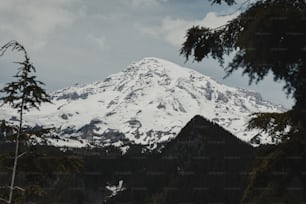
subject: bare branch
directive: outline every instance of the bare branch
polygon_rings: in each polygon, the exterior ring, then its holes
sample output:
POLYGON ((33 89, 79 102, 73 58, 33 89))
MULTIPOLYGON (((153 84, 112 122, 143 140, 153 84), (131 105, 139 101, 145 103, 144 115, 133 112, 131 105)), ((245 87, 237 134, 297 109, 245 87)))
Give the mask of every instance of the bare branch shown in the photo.
POLYGON ((2 201, 6 203, 9 203, 9 200, 8 200, 1 198, 0 197, 0 201, 2 201))
POLYGON ((22 154, 18 155, 18 159, 25 155, 27 152, 23 152, 22 154))
POLYGON ((23 193, 25 190, 25 189, 18 186, 16 186, 12 189, 16 190, 14 189, 22 191, 23 193))

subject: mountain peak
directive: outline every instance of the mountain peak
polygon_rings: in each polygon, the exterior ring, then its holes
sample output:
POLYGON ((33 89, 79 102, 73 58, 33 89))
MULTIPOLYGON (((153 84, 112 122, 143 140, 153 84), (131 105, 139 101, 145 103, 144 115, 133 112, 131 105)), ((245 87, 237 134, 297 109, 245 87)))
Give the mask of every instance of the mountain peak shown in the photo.
MULTIPOLYGON (((83 85, 74 86, 51 93, 53 105, 47 104, 42 106, 40 111, 34 111, 26 115, 26 124, 33 126, 48 126, 53 125, 60 128, 56 134, 61 138, 76 138, 83 139, 92 144, 99 145, 115 144, 121 146, 128 140, 133 143, 151 145, 166 142, 174 138, 185 124, 196 115, 201 115, 226 129, 244 141, 249 142, 252 137, 259 133, 255 131, 245 131, 245 125, 249 118, 249 114, 255 112, 281 112, 281 108, 263 100, 259 94, 255 92, 225 86, 198 72, 159 58, 148 57, 129 65, 125 70, 107 77, 104 81, 83 85)), ((2 115, 13 115, 7 110, 0 108, 2 115)), ((262 142, 269 142, 268 138, 263 135, 262 142)))
POLYGON ((172 62, 163 59, 151 57, 147 57, 140 60, 129 65, 126 70, 123 71, 124 73, 132 71, 133 72, 137 71, 143 74, 149 72, 153 73, 157 73, 157 76, 162 76, 162 74, 167 74, 172 76, 173 77, 176 75, 184 74, 193 70, 189 69, 180 66, 172 62))
POLYGON ((167 60, 159 58, 153 57, 146 57, 134 63, 137 64, 157 64, 164 65, 171 64, 177 66, 176 64, 167 60))

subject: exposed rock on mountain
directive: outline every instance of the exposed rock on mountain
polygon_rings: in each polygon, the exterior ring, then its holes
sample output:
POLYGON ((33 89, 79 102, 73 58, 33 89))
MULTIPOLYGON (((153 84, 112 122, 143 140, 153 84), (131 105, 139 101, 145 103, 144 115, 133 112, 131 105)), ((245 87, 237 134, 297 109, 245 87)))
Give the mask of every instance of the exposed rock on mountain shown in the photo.
MULTIPOLYGON (((49 140, 50 144, 58 146, 78 146, 99 145, 103 146, 113 144, 118 146, 126 144, 121 142, 123 137, 133 143, 147 145, 154 149, 159 144, 174 139, 185 124, 193 117, 198 114, 220 125, 242 140, 248 142, 259 132, 245 130, 245 125, 248 120, 248 114, 255 112, 279 112, 285 110, 281 107, 263 100, 259 94, 251 91, 229 87, 221 84, 208 77, 193 70, 185 68, 165 60, 154 58, 146 58, 128 66, 125 70, 110 76, 103 81, 85 85, 77 85, 51 93, 53 104, 47 104, 42 106, 40 111, 33 111, 25 115, 24 121, 31 126, 53 126, 59 129, 53 134, 63 140, 49 140)), ((7 107, 0 107, 0 119, 14 118, 16 113, 7 107)), ((265 136, 258 136, 256 142, 272 142, 265 136)))

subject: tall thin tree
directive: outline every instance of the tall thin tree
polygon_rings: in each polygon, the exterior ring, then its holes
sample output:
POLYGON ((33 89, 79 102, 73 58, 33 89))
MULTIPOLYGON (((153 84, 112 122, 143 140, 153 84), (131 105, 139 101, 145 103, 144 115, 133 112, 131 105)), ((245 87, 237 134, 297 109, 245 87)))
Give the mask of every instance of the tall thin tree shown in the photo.
POLYGON ((24 119, 23 118, 24 114, 29 111, 33 108, 39 109, 40 105, 45 102, 50 103, 50 98, 46 91, 40 86, 45 84, 37 80, 35 75, 32 74, 37 71, 31 62, 27 52, 23 45, 22 45, 16 41, 10 41, 3 46, 0 50, 0 56, 3 56, 8 49, 19 52, 23 52, 24 61, 16 62, 20 66, 15 76, 14 76, 17 80, 6 84, 0 92, 2 92, 4 96, 0 98, 2 105, 8 105, 17 110, 19 117, 14 140, 15 144, 15 149, 13 161, 13 165, 10 184, 7 187, 9 191, 8 198, 0 198, 0 201, 2 201, 9 204, 13 203, 14 197, 14 191, 19 190, 24 191, 24 189, 16 185, 16 177, 17 173, 18 161, 26 152, 20 153, 20 140, 24 133, 23 124, 24 119))

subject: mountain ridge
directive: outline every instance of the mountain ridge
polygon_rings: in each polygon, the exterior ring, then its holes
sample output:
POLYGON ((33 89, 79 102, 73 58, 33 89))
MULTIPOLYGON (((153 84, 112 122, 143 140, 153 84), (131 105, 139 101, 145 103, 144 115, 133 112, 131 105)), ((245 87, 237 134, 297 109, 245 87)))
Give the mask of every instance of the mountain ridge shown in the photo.
MULTIPOLYGON (((109 76, 103 81, 82 85, 71 86, 51 93, 53 105, 47 104, 42 106, 40 111, 34 110, 25 116, 25 123, 31 126, 54 126, 59 128, 52 136, 58 139, 50 139, 49 144, 57 146, 69 146, 81 147, 95 145, 100 146, 113 145, 122 147, 131 142, 150 146, 155 149, 159 143, 167 142, 175 137, 181 129, 193 116, 199 114, 212 121, 217 123, 244 141, 250 142, 251 138, 259 133, 256 131, 245 131, 244 127, 248 119, 249 114, 255 112, 280 112, 285 110, 284 108, 266 101, 257 92, 225 86, 200 73, 165 60, 156 58, 145 58, 137 62, 133 63, 121 72, 109 76)), ((9 113, 1 108, 2 117, 13 118, 14 114, 9 113)), ((262 135, 261 139, 264 143, 269 142, 268 137, 262 135)))
POLYGON ((117 195, 109 199, 106 203, 118 203, 122 202, 129 203, 165 203, 169 204, 180 203, 220 203, 235 204, 240 202, 247 181, 249 169, 255 157, 255 149, 249 144, 236 137, 217 124, 206 119, 201 116, 196 115, 182 128, 177 137, 169 142, 165 147, 161 153, 151 154, 143 154, 142 159, 137 160, 137 154, 127 154, 124 159, 130 159, 130 164, 137 163, 140 167, 136 167, 132 174, 123 178, 117 179, 116 183, 122 179, 125 189, 117 195))

